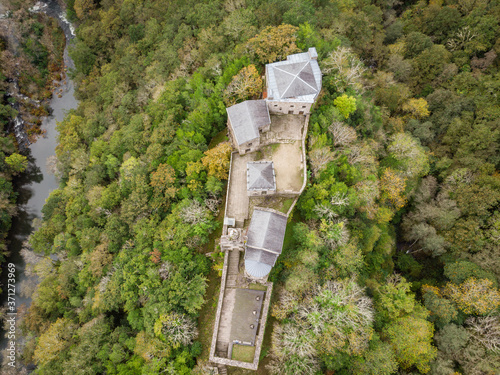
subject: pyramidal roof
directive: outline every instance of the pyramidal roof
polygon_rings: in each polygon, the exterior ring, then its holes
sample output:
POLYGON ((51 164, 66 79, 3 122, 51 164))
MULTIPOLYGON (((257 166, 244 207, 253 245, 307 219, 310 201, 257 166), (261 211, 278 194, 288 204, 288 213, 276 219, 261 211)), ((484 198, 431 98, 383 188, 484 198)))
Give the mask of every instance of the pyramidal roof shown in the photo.
POLYGON ((280 97, 285 98, 314 94, 318 92, 318 89, 315 81, 310 62, 300 62, 291 64, 278 66, 274 67, 274 73, 276 80, 280 97))
POLYGON ((273 162, 263 161, 258 162, 247 162, 247 190, 276 190, 276 185, 274 167, 273 162))
POLYGON ((289 55, 285 61, 281 61, 266 65, 268 100, 281 100, 298 101, 313 102, 321 90, 322 76, 317 60, 317 53, 315 48, 310 48, 308 52, 289 55))

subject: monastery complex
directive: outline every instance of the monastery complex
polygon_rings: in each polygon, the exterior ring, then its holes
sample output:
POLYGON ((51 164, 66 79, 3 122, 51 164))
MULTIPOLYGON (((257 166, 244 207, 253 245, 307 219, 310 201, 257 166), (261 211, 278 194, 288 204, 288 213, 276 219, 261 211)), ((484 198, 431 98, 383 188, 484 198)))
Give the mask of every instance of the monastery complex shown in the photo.
POLYGON ((305 186, 307 175, 306 170, 305 143, 310 111, 321 90, 322 81, 315 48, 310 48, 308 52, 289 55, 286 60, 265 65, 266 90, 261 100, 249 100, 227 108, 229 137, 235 150, 231 157, 223 230, 220 240, 221 251, 225 252, 223 272, 209 360, 217 366, 221 374, 226 372, 225 365, 257 370, 273 286, 267 279, 282 251, 288 218, 305 186), (250 353, 251 362, 241 359, 240 352, 250 353))

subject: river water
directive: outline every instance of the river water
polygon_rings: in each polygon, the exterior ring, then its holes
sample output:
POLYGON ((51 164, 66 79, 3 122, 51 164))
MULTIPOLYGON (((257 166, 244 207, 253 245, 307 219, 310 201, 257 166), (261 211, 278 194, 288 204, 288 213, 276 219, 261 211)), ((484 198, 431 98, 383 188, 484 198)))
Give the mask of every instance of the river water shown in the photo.
MULTIPOLYGON (((9 243, 8 248, 11 254, 5 263, 14 263, 16 267, 16 307, 18 311, 30 305, 31 298, 20 295, 22 283, 28 282, 29 277, 24 273, 26 264, 20 254, 23 243, 33 230, 32 224, 35 218, 41 218, 41 210, 49 194, 59 186, 55 176, 47 169, 47 160, 50 156, 55 155, 55 149, 57 142, 56 122, 62 121, 67 111, 77 107, 77 102, 74 96, 74 90, 73 83, 67 77, 65 83, 56 89, 50 104, 52 111, 51 115, 43 120, 42 129, 46 130, 45 136, 29 146, 27 151, 29 160, 28 172, 23 175, 16 183, 15 190, 19 193, 18 200, 18 215, 13 219, 12 228, 8 238, 9 243)), ((68 69, 73 68, 73 64, 68 55, 68 46, 74 35, 74 30, 68 22, 62 9, 55 0, 47 0, 37 4, 35 11, 42 11, 57 19, 66 36, 66 46, 64 54, 65 65, 68 69)), ((2 272, 2 288, 4 292, 1 296, 1 304, 6 306, 7 296, 7 270, 4 265, 2 272)), ((2 330, 0 342, 0 353, 4 354, 8 342, 2 330)), ((16 341, 21 343, 22 339, 19 327, 16 329, 16 341)))

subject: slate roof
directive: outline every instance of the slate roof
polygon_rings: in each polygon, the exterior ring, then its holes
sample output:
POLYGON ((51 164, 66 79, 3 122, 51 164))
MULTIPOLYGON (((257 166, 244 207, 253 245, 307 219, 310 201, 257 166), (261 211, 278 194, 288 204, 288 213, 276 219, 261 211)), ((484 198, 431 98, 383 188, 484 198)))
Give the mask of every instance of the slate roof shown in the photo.
POLYGON ((265 100, 249 100, 232 106, 226 109, 235 138, 238 145, 241 145, 259 137, 259 129, 270 124, 271 122, 268 108, 265 100))
POLYGON ((245 269, 251 275, 257 278, 261 278, 269 274, 277 259, 282 250, 287 221, 287 216, 283 214, 255 208, 250 223, 247 234, 247 242, 245 252, 245 269))
POLYGON ((251 191, 260 190, 276 190, 276 184, 274 168, 273 162, 263 161, 256 162, 247 162, 247 190, 251 191))
POLYGON ((285 215, 273 212, 261 210, 256 208, 253 213, 247 235, 247 246, 264 250, 279 254, 281 253, 283 244, 287 221, 287 216, 285 215))
POLYGON ((273 101, 277 100, 310 102, 314 102, 321 89, 322 75, 317 60, 317 53, 315 48, 310 48, 308 52, 291 55, 288 56, 286 61, 282 61, 266 65, 267 88, 268 100, 273 101))
POLYGON ((262 250, 247 246, 245 253, 245 260, 255 261, 256 262, 265 264, 271 266, 269 267, 273 267, 278 257, 278 254, 277 254, 262 250))

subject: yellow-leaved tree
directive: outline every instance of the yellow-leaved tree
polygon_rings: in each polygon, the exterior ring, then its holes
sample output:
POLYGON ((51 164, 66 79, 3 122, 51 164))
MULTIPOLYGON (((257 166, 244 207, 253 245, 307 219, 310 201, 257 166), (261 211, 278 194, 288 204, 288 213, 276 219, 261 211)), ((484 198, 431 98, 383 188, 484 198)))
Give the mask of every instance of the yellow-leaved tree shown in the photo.
POLYGON ((205 151, 205 155, 201 160, 203 165, 208 171, 208 176, 213 176, 220 180, 228 179, 228 175, 230 160, 230 156, 232 148, 229 142, 222 142, 215 147, 209 150, 205 151))
POLYGON ((248 41, 246 45, 246 51, 252 54, 253 53, 258 61, 263 64, 286 59, 288 55, 295 53, 300 51, 296 44, 296 35, 298 28, 294 26, 286 24, 276 26, 269 26, 256 36, 248 41))
POLYGON ((35 363, 40 364, 44 364, 57 358, 60 352, 69 347, 73 333, 76 328, 76 325, 68 319, 64 318, 60 318, 51 324, 47 331, 40 336, 38 343, 33 356, 35 363))
POLYGON ((411 119, 421 119, 429 116, 430 114, 427 101, 423 98, 411 98, 402 105, 402 110, 407 113, 406 118, 411 119))
POLYGON ((406 185, 406 179, 400 175, 390 168, 387 168, 382 175, 380 181, 380 186, 382 194, 382 198, 389 202, 396 210, 402 208, 406 202, 406 198, 404 194, 405 189, 406 185))
POLYGON ((263 87, 263 82, 254 64, 248 66, 241 69, 234 77, 224 92, 224 101, 227 106, 233 105, 239 101, 252 97, 260 93, 263 87))
POLYGON ((493 285, 492 281, 488 279, 479 279, 472 277, 466 280, 462 283, 458 285, 453 283, 448 283, 445 288, 443 294, 447 296, 454 301, 458 308, 467 314, 485 315, 496 309, 500 306, 500 293, 493 285))

